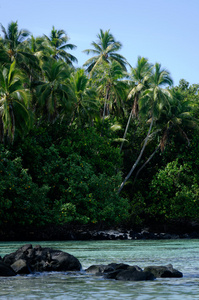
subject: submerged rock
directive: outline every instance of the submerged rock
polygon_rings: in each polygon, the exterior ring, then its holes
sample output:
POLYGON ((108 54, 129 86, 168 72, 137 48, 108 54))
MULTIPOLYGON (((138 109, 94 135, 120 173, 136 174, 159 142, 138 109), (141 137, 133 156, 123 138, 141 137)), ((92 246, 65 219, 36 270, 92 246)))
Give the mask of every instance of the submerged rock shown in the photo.
POLYGON ((117 280, 133 281, 137 281, 154 280, 156 277, 150 272, 140 271, 136 270, 136 268, 130 268, 126 270, 124 270, 122 271, 117 274, 115 278, 117 280))

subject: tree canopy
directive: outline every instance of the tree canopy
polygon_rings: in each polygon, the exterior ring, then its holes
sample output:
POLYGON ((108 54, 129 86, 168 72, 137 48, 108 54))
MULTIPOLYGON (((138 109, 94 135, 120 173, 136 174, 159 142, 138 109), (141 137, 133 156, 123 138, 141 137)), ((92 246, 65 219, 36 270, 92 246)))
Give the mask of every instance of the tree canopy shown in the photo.
POLYGON ((96 42, 91 43, 92 48, 84 50, 84 53, 93 55, 80 69, 73 66, 77 61, 76 57, 69 53, 77 47, 70 43, 65 30, 52 28, 50 35, 35 37, 26 29, 18 29, 18 22, 11 22, 7 28, 1 25, 2 35, 0 42, 0 195, 0 226, 19 224, 23 226, 34 224, 41 226, 47 224, 94 224, 103 225, 140 224, 155 219, 163 222, 178 218, 198 219, 199 206, 199 161, 198 156, 199 84, 190 85, 185 79, 181 79, 178 86, 174 86, 170 72, 158 63, 152 63, 146 58, 138 56, 135 67, 130 66, 126 58, 119 54, 122 48, 121 42, 117 41, 110 31, 100 29, 96 42))

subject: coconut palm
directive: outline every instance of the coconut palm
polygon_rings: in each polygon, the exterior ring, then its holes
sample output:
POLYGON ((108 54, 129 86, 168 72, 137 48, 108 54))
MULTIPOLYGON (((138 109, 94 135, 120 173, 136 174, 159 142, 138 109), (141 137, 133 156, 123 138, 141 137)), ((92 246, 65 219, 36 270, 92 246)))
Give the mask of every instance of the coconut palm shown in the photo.
POLYGON ((56 30, 54 26, 53 27, 49 37, 46 35, 44 35, 45 38, 47 43, 43 44, 46 46, 46 50, 49 52, 50 56, 56 59, 59 59, 64 61, 70 65, 74 64, 73 63, 73 62, 77 63, 78 62, 76 57, 65 51, 69 49, 72 50, 73 50, 77 47, 75 45, 68 43, 69 39, 69 38, 64 30, 56 30))
POLYGON ((122 80, 125 74, 123 69, 119 63, 115 61, 114 61, 110 63, 104 62, 98 66, 95 70, 94 77, 93 81, 94 80, 99 96, 103 101, 103 121, 105 117, 109 115, 110 111, 115 111, 119 113, 126 95, 126 82, 122 80))
POLYGON ((6 31, 5 27, 1 24, 0 26, 2 31, 4 35, 3 39, 1 41, 2 46, 0 50, 0 61, 12 63, 15 59, 17 65, 21 68, 25 70, 27 70, 27 66, 30 65, 35 66, 38 62, 36 57, 26 49, 26 44, 25 42, 30 35, 30 33, 28 30, 24 29, 19 30, 17 20, 16 22, 12 22, 8 24, 8 27, 6 31))
POLYGON ((120 147, 120 151, 121 153, 122 149, 130 123, 132 116, 137 117, 138 117, 139 108, 138 105, 139 100, 140 96, 144 89, 148 88, 148 81, 151 73, 152 65, 147 62, 149 61, 145 58, 139 56, 138 59, 137 64, 135 68, 131 68, 131 73, 130 77, 131 81, 133 84, 133 88, 131 88, 129 93, 127 99, 132 101, 133 103, 127 123, 123 137, 123 141, 120 147))
POLYGON ((16 66, 22 70, 26 72, 26 73, 29 77, 31 83, 33 77, 34 77, 35 70, 39 72, 39 62, 38 58, 33 54, 35 53, 31 53, 29 48, 28 47, 28 37, 30 36, 30 32, 26 29, 18 30, 18 23, 16 22, 11 22, 8 26, 7 30, 1 25, 2 32, 4 33, 4 37, 1 44, 0 51, 0 62, 1 62, 5 65, 6 63, 11 64, 15 59, 16 63, 16 66))
POLYGON ((125 58, 121 55, 117 53, 120 49, 121 49, 122 45, 119 41, 116 41, 112 34, 111 35, 110 30, 106 31, 101 30, 100 28, 100 32, 97 36, 98 38, 97 42, 92 41, 91 45, 93 46, 93 49, 87 49, 83 51, 84 53, 89 54, 94 54, 95 56, 89 59, 85 62, 83 66, 87 67, 87 71, 89 72, 93 71, 96 67, 97 66, 103 62, 107 62, 109 63, 112 61, 117 61, 125 71, 126 69, 126 65, 128 64, 125 58))
POLYGON ((54 60, 49 58, 49 60, 43 63, 42 69, 43 71, 44 81, 39 83, 36 88, 36 92, 38 101, 38 109, 41 108, 45 116, 47 116, 48 121, 55 121, 58 116, 71 110, 72 108, 71 106, 75 98, 73 89, 72 89, 69 77, 70 77, 70 70, 67 65, 63 62, 54 60))
MULTIPOLYGON (((159 142, 158 145, 154 151, 146 161, 139 169, 136 174, 134 181, 134 184, 139 174, 145 166, 149 163, 156 153, 160 150, 163 152, 168 142, 169 137, 173 132, 173 136, 180 136, 187 142, 188 146, 190 143, 187 132, 187 130, 192 129, 198 129, 198 120, 193 117, 192 113, 193 101, 188 100, 184 98, 183 94, 173 88, 171 92, 173 99, 170 109, 166 111, 163 109, 159 118, 156 123, 157 128, 156 133, 159 138, 159 142)), ((154 133, 153 137, 156 135, 154 133)))
POLYGON ((45 37, 40 37, 40 36, 35 38, 32 34, 31 37, 27 40, 25 42, 30 52, 40 59, 42 59, 43 58, 45 54, 44 55, 45 49, 45 37))
POLYGON ((131 80, 133 81, 134 85, 132 89, 130 91, 128 95, 128 99, 131 100, 133 100, 132 113, 136 118, 138 115, 139 109, 138 107, 139 97, 141 94, 141 92, 149 86, 148 83, 151 73, 152 68, 152 64, 150 64, 148 63, 148 59, 139 56, 138 59, 137 64, 135 68, 131 68, 131 80))
POLYGON ((140 99, 139 103, 141 108, 140 112, 145 119, 147 119, 150 124, 148 132, 139 155, 136 161, 133 165, 130 171, 122 183, 118 191, 120 193, 124 186, 126 182, 130 177, 140 161, 151 134, 152 128, 154 123, 158 118, 163 109, 169 110, 171 101, 172 100, 172 96, 169 90, 165 88, 164 89, 165 85, 172 85, 173 82, 168 71, 164 69, 161 69, 161 65, 159 63, 155 63, 152 73, 150 77, 149 82, 150 87, 145 91, 140 99))
POLYGON ((29 91, 24 88, 24 78, 20 70, 15 68, 16 62, 14 61, 10 66, 4 67, 6 66, 0 68, 0 127, 1 141, 3 141, 6 134, 10 139, 13 142, 15 135, 15 129, 22 133, 29 127, 30 123, 30 115, 27 109, 29 102, 30 97, 29 91))
POLYGON ((92 120, 94 116, 97 116, 99 111, 99 103, 97 100, 97 94, 96 89, 88 84, 90 83, 88 78, 83 69, 78 69, 72 74, 71 79, 71 81, 75 92, 76 98, 76 102, 75 107, 72 118, 70 124, 71 126, 76 116, 77 118, 78 123, 82 124, 83 122, 82 121, 86 119, 88 120, 92 120))
POLYGON ((12 22, 8 24, 8 29, 6 30, 4 26, 1 24, 0 24, 2 32, 3 32, 4 36, 3 40, 2 41, 4 45, 8 46, 9 50, 9 54, 12 59, 15 57, 16 53, 16 49, 29 37, 30 33, 28 30, 24 29, 23 29, 19 31, 18 29, 18 25, 17 20, 16 22, 12 22))

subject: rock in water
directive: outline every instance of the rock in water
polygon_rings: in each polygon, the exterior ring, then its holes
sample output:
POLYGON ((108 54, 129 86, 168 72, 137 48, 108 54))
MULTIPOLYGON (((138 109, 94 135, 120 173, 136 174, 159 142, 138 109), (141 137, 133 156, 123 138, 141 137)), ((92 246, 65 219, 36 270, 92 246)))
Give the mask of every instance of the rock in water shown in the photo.
POLYGON ((12 276, 16 276, 16 273, 15 272, 11 267, 6 264, 1 260, 0 261, 0 276, 3 277, 12 276))
POLYGON ((78 259, 72 255, 62 251, 49 248, 43 248, 39 245, 34 246, 34 247, 30 244, 23 246, 16 251, 3 257, 3 261, 6 265, 10 266, 17 274, 28 274, 32 272, 55 271, 80 271, 82 267, 78 259))
POLYGON ((183 277, 183 274, 179 271, 173 268, 173 267, 170 263, 169 265, 163 266, 149 266, 144 269, 144 271, 151 272, 155 277, 160 278, 179 278, 183 277))
POLYGON ((151 272, 139 271, 135 270, 137 269, 129 269, 122 271, 117 274, 115 278, 117 280, 134 281, 139 281, 154 280, 155 278, 155 277, 151 272))
POLYGON ((97 275, 101 275, 105 277, 103 278, 110 279, 120 280, 127 281, 138 281, 149 280, 153 280, 156 278, 155 277, 152 273, 148 272, 144 272, 140 267, 136 266, 131 266, 127 264, 119 263, 121 264, 114 263, 112 263, 108 265, 94 265, 90 267, 86 270, 87 273, 97 275))
POLYGON ((27 274, 31 273, 31 271, 27 262, 25 259, 18 259, 18 260, 14 262, 11 266, 12 269, 18 274, 27 274))

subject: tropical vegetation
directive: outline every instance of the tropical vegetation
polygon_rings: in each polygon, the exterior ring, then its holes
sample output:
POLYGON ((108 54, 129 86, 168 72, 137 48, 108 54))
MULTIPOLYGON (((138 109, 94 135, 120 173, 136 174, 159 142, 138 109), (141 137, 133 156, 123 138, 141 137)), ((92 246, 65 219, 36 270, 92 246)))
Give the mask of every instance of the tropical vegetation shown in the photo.
POLYGON ((199 161, 198 156, 199 84, 190 84, 182 78, 177 87, 173 85, 171 74, 158 63, 151 64, 147 58, 138 56, 136 67, 132 66, 120 53, 123 44, 115 39, 110 30, 104 31, 100 29, 97 42, 92 42, 92 49, 85 49, 85 54, 95 54, 80 68, 75 68, 76 58, 71 52, 77 47, 69 42, 69 37, 63 29, 57 29, 53 26, 49 36, 35 37, 26 29, 18 29, 18 22, 11 22, 6 28, 1 24, 2 36, 0 40, 0 227, 27 226, 42 226, 48 224, 92 224, 112 226, 121 225, 129 226, 183 219, 192 221, 199 219, 199 161))

